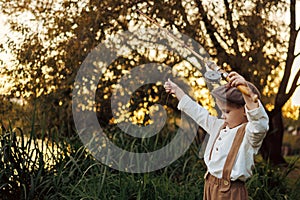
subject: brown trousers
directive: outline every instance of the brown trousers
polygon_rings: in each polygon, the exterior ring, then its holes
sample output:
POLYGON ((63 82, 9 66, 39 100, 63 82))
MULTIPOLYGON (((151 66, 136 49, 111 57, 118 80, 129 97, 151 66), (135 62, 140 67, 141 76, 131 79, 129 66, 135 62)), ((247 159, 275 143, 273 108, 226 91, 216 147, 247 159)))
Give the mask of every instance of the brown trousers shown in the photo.
POLYGON ((204 192, 203 200, 248 200, 248 193, 244 182, 240 181, 231 181, 230 189, 225 191, 221 190, 224 186, 224 181, 223 179, 219 179, 209 174, 208 174, 205 181, 204 192))
MULTIPOLYGON (((203 200, 248 200, 248 193, 244 182, 238 180, 236 181, 230 181, 230 175, 239 149, 244 137, 246 124, 243 124, 238 130, 228 155, 225 162, 221 179, 215 177, 207 172, 204 178, 205 178, 204 193, 203 200)), ((211 152, 212 154, 212 149, 211 152)))

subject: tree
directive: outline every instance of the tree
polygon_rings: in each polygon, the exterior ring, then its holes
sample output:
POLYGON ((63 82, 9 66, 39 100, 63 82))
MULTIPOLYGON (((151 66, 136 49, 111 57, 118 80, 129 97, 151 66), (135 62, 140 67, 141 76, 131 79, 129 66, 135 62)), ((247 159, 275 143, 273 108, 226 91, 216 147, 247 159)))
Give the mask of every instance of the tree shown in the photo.
MULTIPOLYGON (((67 127, 72 127, 71 102, 71 94, 76 73, 87 54, 108 36, 122 30, 128 30, 129 25, 143 25, 148 24, 136 12, 137 7, 151 17, 164 24, 165 28, 179 31, 198 41, 209 53, 218 65, 228 70, 238 71, 257 86, 263 94, 263 102, 274 106, 268 112, 270 119, 270 130, 262 148, 263 157, 270 160, 274 163, 282 163, 281 148, 283 132, 282 108, 294 92, 297 87, 300 71, 296 74, 291 88, 287 91, 287 83, 291 75, 291 69, 294 59, 300 54, 294 55, 296 37, 299 31, 295 26, 295 0, 288 5, 285 1, 263 1, 257 0, 205 2, 198 0, 186 2, 177 0, 163 1, 150 1, 118 2, 110 0, 91 0, 83 4, 75 1, 64 1, 58 10, 54 3, 44 3, 40 1, 35 4, 25 1, 21 3, 13 1, 6 1, 6 4, 2 4, 4 12, 12 17, 10 22, 13 31, 24 33, 25 37, 21 46, 19 46, 11 40, 7 42, 16 56, 16 63, 15 68, 7 68, 6 74, 15 81, 15 85, 11 91, 11 98, 30 94, 28 100, 39 98, 46 105, 52 105, 47 111, 54 110, 53 115, 47 115, 48 121, 57 126, 64 120, 67 127), (25 11, 33 14, 33 20, 42 23, 43 30, 33 31, 30 26, 16 21, 13 17, 25 11), (290 6, 291 20, 289 27, 284 21, 274 18, 276 13, 284 13, 290 6), (280 34, 287 30, 290 27, 290 34, 289 41, 280 34), (21 81, 23 77, 30 77, 25 84, 21 81), (284 74, 280 81, 279 74, 283 70, 284 74)), ((142 58, 140 62, 147 62, 147 55, 135 55, 142 58)), ((192 76, 192 69, 187 76, 192 76)), ((113 84, 115 80, 107 84, 113 84)))
POLYGON ((285 104, 291 97, 299 85, 298 82, 300 75, 300 67, 298 71, 294 77, 292 82, 292 86, 289 89, 287 88, 289 80, 290 80, 292 67, 295 60, 300 54, 299 52, 295 55, 296 51, 295 47, 296 41, 300 28, 300 27, 296 28, 296 5, 295 7, 296 2, 295 0, 291 0, 290 5, 290 14, 289 37, 287 54, 287 58, 285 62, 284 74, 277 94, 275 100, 274 108, 268 113, 270 118, 270 123, 271 127, 268 135, 264 142, 262 150, 262 154, 265 159, 269 159, 276 164, 285 162, 281 155, 281 149, 283 136, 284 130, 283 122, 282 117, 282 108, 285 104))

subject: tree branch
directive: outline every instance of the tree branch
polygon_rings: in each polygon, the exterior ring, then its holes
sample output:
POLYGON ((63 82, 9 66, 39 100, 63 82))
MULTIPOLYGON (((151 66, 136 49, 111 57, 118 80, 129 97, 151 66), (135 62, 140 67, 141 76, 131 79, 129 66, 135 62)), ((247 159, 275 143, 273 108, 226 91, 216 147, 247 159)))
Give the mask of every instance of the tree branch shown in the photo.
POLYGON ((291 0, 290 9, 291 22, 290 23, 290 36, 289 40, 287 57, 284 73, 275 101, 275 107, 280 108, 284 105, 283 99, 287 100, 289 100, 285 98, 286 94, 286 88, 288 84, 290 78, 293 62, 295 58, 294 53, 296 40, 297 34, 295 27, 296 26, 295 9, 295 0, 291 0))
POLYGON ((293 80, 292 85, 289 91, 287 92, 289 93, 284 94, 281 99, 279 99, 276 105, 277 108, 279 108, 283 107, 285 103, 289 100, 297 88, 300 84, 297 84, 298 81, 300 77, 300 69, 299 69, 296 75, 293 80))
POLYGON ((201 15, 204 23, 207 30, 207 34, 208 34, 211 40, 217 51, 217 54, 221 52, 225 52, 225 49, 221 46, 216 37, 216 36, 213 34, 218 33, 217 30, 212 23, 213 22, 209 19, 207 14, 203 7, 202 2, 201 0, 196 0, 197 7, 199 8, 199 12, 201 15))
POLYGON ((295 91, 296 89, 299 85, 298 83, 297 85, 298 80, 300 76, 300 69, 299 69, 292 83, 292 85, 287 95, 288 95, 288 98, 290 98, 295 91))
POLYGON ((224 0, 224 2, 226 9, 226 16, 228 20, 230 28, 230 33, 229 33, 231 37, 232 37, 234 42, 233 43, 233 48, 237 56, 238 54, 239 56, 239 50, 237 41, 238 37, 235 29, 233 23, 232 15, 232 11, 229 7, 229 3, 228 0, 224 0))

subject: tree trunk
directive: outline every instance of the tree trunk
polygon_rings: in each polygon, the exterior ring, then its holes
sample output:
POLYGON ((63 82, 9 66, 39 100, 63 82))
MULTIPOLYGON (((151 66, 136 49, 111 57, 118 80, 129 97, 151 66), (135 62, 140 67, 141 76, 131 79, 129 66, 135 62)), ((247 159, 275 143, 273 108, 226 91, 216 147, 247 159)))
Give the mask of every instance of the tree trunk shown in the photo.
POLYGON ((269 115, 269 130, 263 143, 261 149, 261 153, 264 159, 275 165, 281 164, 285 164, 286 162, 282 155, 281 149, 282 145, 282 141, 284 132, 284 128, 282 116, 282 111, 280 110, 276 112, 270 112, 269 115))

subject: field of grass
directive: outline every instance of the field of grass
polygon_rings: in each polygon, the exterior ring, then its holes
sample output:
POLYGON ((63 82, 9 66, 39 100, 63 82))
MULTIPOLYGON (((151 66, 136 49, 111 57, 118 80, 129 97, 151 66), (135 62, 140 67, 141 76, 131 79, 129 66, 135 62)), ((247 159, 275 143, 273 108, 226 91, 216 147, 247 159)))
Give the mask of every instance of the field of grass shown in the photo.
MULTIPOLYGON (((0 199, 79 199, 99 199, 103 200, 108 199, 143 199, 160 199, 164 200, 169 199, 202 199, 203 184, 204 184, 203 176, 206 170, 203 161, 198 158, 197 154, 198 150, 197 146, 193 143, 188 151, 179 159, 170 165, 154 172, 137 174, 127 173, 114 170, 98 162, 83 146, 78 138, 59 138, 56 133, 46 130, 48 137, 47 139, 43 134, 38 138, 43 142, 41 144, 33 130, 26 138, 21 129, 11 129, 6 130, 2 128, 0 135, 0 199)), ((250 198, 255 200, 266 199, 289 199, 291 200, 300 199, 299 160, 297 157, 288 157, 287 161, 291 164, 286 167, 272 167, 263 161, 259 161, 254 171, 253 177, 247 182, 250 198)))
MULTIPOLYGON (((298 180, 299 182, 300 176, 300 156, 289 156, 285 157, 285 158, 288 163, 294 163, 295 161, 295 164, 292 171, 289 173, 287 177, 289 182, 291 186, 295 186, 297 182, 298 180)), ((300 191, 300 188, 299 189, 300 191)))

